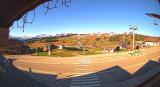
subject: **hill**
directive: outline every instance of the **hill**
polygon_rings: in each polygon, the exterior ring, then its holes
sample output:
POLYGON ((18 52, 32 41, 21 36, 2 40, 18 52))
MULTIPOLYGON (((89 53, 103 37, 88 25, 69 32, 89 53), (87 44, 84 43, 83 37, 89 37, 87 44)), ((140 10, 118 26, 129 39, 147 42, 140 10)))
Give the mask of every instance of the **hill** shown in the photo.
MULTIPOLYGON (((76 47, 80 46, 84 46, 89 49, 97 49, 112 48, 117 46, 118 45, 123 44, 132 45, 132 33, 115 34, 109 33, 98 33, 82 34, 74 34, 68 33, 70 34, 59 34, 55 36, 38 37, 34 38, 33 38, 26 40, 27 44, 32 48, 36 48, 41 47, 45 45, 52 44, 57 46, 61 45, 68 46, 72 46, 76 47)), ((138 34, 135 35, 135 40, 138 41, 153 41, 158 42, 160 41, 160 37, 155 37, 149 36, 138 34)))

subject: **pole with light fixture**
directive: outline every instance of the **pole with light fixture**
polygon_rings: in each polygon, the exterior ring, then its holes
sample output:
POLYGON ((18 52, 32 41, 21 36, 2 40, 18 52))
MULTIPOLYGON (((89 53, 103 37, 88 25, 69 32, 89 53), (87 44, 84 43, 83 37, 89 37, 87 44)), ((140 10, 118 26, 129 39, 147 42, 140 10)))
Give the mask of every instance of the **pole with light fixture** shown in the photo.
POLYGON ((138 30, 137 26, 129 25, 130 26, 130 30, 132 30, 133 38, 133 45, 132 48, 133 46, 132 50, 134 51, 135 47, 135 31, 138 30))

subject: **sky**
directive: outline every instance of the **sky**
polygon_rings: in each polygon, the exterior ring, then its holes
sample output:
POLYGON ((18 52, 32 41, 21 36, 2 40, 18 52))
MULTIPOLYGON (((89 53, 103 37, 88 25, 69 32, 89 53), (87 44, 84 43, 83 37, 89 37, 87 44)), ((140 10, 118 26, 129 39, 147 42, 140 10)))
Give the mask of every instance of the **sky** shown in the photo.
MULTIPOLYGON (((154 0, 72 0, 72 2, 69 7, 65 7, 60 4, 56 7, 59 7, 50 11, 45 15, 46 10, 42 5, 36 8, 36 15, 33 24, 28 24, 25 26, 24 33, 22 29, 15 27, 17 26, 16 21, 13 25, 14 29, 11 30, 10 35, 13 36, 34 36, 42 34, 53 35, 63 33, 90 33, 103 32, 101 33, 108 32, 115 32, 117 33, 130 32, 129 27, 129 25, 133 25, 138 26, 138 31, 137 29, 136 33, 153 36, 160 36, 160 25, 158 26, 153 25, 154 22, 159 23, 160 21, 145 15, 145 13, 150 12, 159 13, 160 11, 160 10, 158 10, 157 2, 154 0)), ((28 13, 29 14, 28 18, 31 19, 33 15, 33 11, 28 13)), ((20 25, 22 20, 19 20, 20 25)), ((50 4, 53 5, 53 3, 50 4)))

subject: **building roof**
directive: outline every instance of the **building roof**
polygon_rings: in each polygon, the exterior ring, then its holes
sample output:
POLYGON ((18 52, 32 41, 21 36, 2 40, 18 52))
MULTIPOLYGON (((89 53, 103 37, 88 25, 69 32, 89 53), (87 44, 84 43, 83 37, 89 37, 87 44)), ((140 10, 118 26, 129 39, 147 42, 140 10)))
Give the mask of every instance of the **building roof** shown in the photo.
POLYGON ((8 38, 9 30, 8 28, 12 26, 13 22, 20 19, 23 15, 29 11, 33 10, 35 8, 39 5, 47 1, 50 1, 48 0, 0 0, 0 43, 1 41, 0 45, 0 49, 4 49, 8 48, 8 38))
POLYGON ((159 42, 160 40, 159 38, 149 37, 147 38, 145 38, 144 41, 147 42, 159 42))
MULTIPOLYGON (((151 17, 155 17, 154 18, 160 19, 160 14, 154 13, 147 13, 145 14, 151 17)), ((158 4, 159 6, 160 4, 160 0, 157 0, 158 4)), ((159 8, 158 7, 158 9, 159 9, 159 8)))

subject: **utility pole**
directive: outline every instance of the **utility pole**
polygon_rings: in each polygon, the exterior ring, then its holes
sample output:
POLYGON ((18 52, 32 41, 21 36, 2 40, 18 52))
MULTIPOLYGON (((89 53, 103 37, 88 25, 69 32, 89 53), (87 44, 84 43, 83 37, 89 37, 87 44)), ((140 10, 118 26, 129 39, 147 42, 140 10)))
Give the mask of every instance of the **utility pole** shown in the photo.
POLYGON ((82 44, 79 40, 78 44, 80 47, 81 48, 82 46, 83 50, 83 53, 85 56, 86 52, 86 48, 84 44, 82 44))
POLYGON ((36 48, 36 56, 38 56, 38 48, 36 48))
POLYGON ((83 53, 85 56, 86 53, 86 49, 84 44, 83 46, 83 53))
POLYGON ((51 54, 51 48, 49 44, 48 46, 48 56, 52 55, 51 54))
POLYGON ((86 48, 84 43, 82 43, 82 36, 79 36, 78 41, 78 45, 83 48, 83 53, 85 56, 86 52, 86 48))
POLYGON ((130 26, 130 30, 132 30, 133 38, 133 45, 132 48, 133 46, 132 50, 134 51, 135 47, 135 30, 139 30, 137 28, 137 26, 129 25, 130 26))

